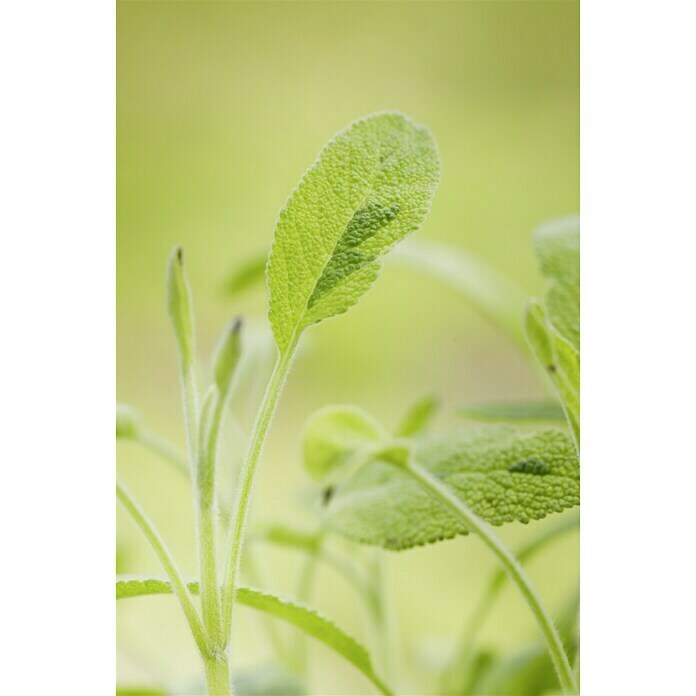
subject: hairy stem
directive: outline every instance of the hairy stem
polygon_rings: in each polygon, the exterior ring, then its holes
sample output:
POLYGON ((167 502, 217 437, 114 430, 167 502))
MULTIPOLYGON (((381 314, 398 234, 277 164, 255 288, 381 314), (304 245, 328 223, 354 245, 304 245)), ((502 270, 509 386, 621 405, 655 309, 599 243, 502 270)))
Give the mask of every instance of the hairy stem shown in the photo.
POLYGON ((140 506, 130 493, 121 483, 117 482, 116 487, 116 494, 118 499, 144 535, 160 562, 169 580, 182 608, 200 652, 205 660, 211 653, 210 642, 203 624, 187 586, 172 556, 160 535, 140 506))
POLYGON ((546 641, 548 650, 558 676, 561 686, 565 694, 577 694, 577 688, 570 664, 559 635, 550 617, 544 608, 531 582, 519 562, 497 537, 489 525, 480 518, 438 478, 415 462, 411 461, 403 468, 409 473, 434 497, 451 510, 465 525, 469 531, 478 535, 499 560, 524 597, 538 624, 546 641))
MULTIPOLYGON (((493 574, 482 596, 476 604, 473 612, 450 659, 442 678, 441 691, 445 694, 457 689, 467 670, 471 667, 473 659, 473 649, 477 635, 495 604, 496 599, 502 588, 507 574, 504 568, 499 568, 493 574)), ((577 528, 579 524, 579 514, 562 516, 560 522, 546 529, 518 549, 515 554, 519 563, 532 557, 544 548, 549 543, 567 532, 577 528)))
POLYGON ((296 337, 277 361, 255 421, 248 450, 241 468, 236 504, 233 517, 223 589, 223 626, 224 634, 229 642, 231 635, 234 599, 237 585, 241 555, 243 546, 247 515, 252 493, 255 472, 262 453, 267 433, 278 403, 297 343, 296 337))
POLYGON ((215 470, 217 437, 223 410, 217 389, 214 385, 207 393, 203 404, 199 426, 199 435, 197 477, 197 525, 202 608, 204 624, 217 649, 224 650, 225 641, 221 628, 221 610, 217 568, 217 525, 215 507, 215 470))
POLYGON ((181 365, 181 383, 188 448, 191 465, 191 478, 194 491, 194 504, 199 571, 200 575, 200 594, 204 625, 216 651, 223 651, 225 643, 220 624, 220 594, 217 575, 216 522, 210 496, 214 496, 214 470, 211 477, 207 471, 209 463, 208 451, 212 401, 217 399, 207 397, 201 417, 199 419, 197 389, 192 362, 182 354, 181 365))
POLYGON ((231 692, 228 660, 224 652, 204 659, 206 687, 208 696, 228 696, 231 692))

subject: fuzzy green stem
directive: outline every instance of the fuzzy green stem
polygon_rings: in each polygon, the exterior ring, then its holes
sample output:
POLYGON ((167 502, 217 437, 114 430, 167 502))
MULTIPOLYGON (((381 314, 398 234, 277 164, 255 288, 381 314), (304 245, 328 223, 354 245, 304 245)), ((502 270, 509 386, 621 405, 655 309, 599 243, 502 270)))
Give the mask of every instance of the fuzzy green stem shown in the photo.
POLYGON ((224 652, 204 659, 206 687, 208 696, 229 696, 231 692, 228 660, 224 652))
POLYGON ((233 519, 223 587, 223 622, 224 634, 229 642, 231 635, 234 599, 238 580, 239 566, 244 540, 247 514, 251 498, 256 468, 260 459, 268 430, 277 406, 288 371, 297 345, 297 338, 294 338, 284 352, 278 357, 266 391, 255 421, 247 454, 242 466, 233 519))
MULTIPOLYGON (((473 612, 450 659, 448 668, 444 671, 441 684, 442 693, 458 692, 458 684, 472 664, 474 655, 473 648, 477 635, 495 604, 496 599, 502 588, 507 575, 505 569, 499 567, 492 576, 482 596, 476 604, 473 612)), ((550 542, 569 531, 577 528, 579 524, 579 515, 569 515, 564 517, 556 524, 544 530, 516 551, 515 555, 519 563, 532 557, 544 548, 550 542)))
POLYGON ((451 510, 465 525, 468 530, 477 534, 499 560, 524 597, 538 624, 546 641, 548 650, 564 693, 569 694, 577 694, 577 688, 570 664, 559 635, 550 617, 544 608, 531 582, 519 562, 497 537, 489 525, 478 517, 448 486, 426 469, 411 460, 402 468, 409 473, 435 498, 451 510))
POLYGON ((116 487, 116 494, 118 499, 137 525, 143 534, 158 558, 171 584, 172 588, 180 603, 191 630, 196 643, 204 659, 211 654, 210 642, 203 624, 187 586, 172 556, 156 528, 130 493, 123 485, 117 482, 116 487))
POLYGON ((205 399, 204 412, 200 419, 197 408, 197 390, 192 361, 181 351, 181 379, 188 448, 191 465, 191 478, 194 491, 197 550, 200 576, 200 594, 204 625, 216 652, 222 652, 226 643, 221 627, 220 594, 217 572, 216 522, 213 503, 214 497, 214 455, 212 465, 209 458, 211 408, 213 400, 220 401, 214 397, 205 399))
POLYGON ((215 460, 217 437, 222 411, 217 387, 212 385, 207 393, 202 407, 199 425, 199 432, 197 476, 197 504, 196 508, 202 609, 204 624, 216 647, 223 651, 225 642, 221 629, 220 594, 217 569, 217 528, 215 509, 215 460))

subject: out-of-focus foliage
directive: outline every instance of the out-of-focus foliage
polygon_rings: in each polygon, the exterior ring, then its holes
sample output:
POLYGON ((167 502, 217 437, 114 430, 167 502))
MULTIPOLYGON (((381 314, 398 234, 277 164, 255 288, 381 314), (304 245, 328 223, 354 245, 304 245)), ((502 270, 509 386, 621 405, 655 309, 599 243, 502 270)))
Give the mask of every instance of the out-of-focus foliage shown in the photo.
POLYGON ((563 410, 557 402, 549 401, 521 401, 517 402, 495 402, 478 404, 459 408, 458 413, 464 417, 473 420, 495 422, 511 422, 526 423, 549 422, 563 422, 565 417, 563 410))

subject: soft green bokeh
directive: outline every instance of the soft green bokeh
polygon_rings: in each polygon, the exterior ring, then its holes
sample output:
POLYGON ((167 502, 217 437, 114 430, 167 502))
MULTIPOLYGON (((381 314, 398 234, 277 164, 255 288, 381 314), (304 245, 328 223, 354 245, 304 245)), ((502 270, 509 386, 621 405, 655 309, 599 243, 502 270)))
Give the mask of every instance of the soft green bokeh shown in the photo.
MULTIPOLYGON (((433 129, 443 162, 443 177, 428 220, 418 235, 472 250, 536 295, 543 287, 531 244, 532 229, 547 220, 577 212, 579 204, 579 28, 576 2, 118 2, 117 239, 118 397, 139 407, 147 424, 183 447, 175 348, 165 306, 165 265, 171 247, 182 244, 196 306, 201 378, 210 378, 210 358, 218 336, 233 315, 244 314, 258 327, 266 325, 264 291, 253 291, 232 304, 220 291, 227 272, 250 255, 269 246, 279 208, 327 139, 354 119, 382 108, 401 110, 433 129)), ((389 267, 357 308, 308 332, 272 429, 255 490, 253 520, 312 521, 302 510, 303 491, 313 487, 300 464, 299 431, 308 414, 326 403, 357 403, 395 427, 409 402, 427 393, 439 393, 446 410, 470 402, 506 397, 542 397, 538 376, 510 340, 477 316, 456 294, 406 270, 389 267)), ((412 680, 424 646, 447 646, 472 610, 494 561, 476 540, 467 538, 388 556, 387 578, 401 642, 393 647, 393 674, 402 692, 416 693, 424 684, 412 680)), ((195 649, 172 598, 141 598, 119 608, 119 680, 155 683, 195 677, 198 664, 195 649)), ((119 445, 119 473, 151 513, 188 574, 195 570, 192 510, 186 482, 175 470, 131 444, 119 445)), ((577 580, 577 540, 569 535, 528 567, 553 612, 563 607, 577 580)), ((518 596, 508 587, 482 638, 493 646, 513 647, 536 636, 536 627, 518 596)), ((370 692, 365 680, 321 647, 311 646, 312 693, 353 694, 370 692)), ((322 572, 315 604, 360 639, 367 636, 352 590, 331 571, 322 572)), ((119 513, 119 569, 125 572, 160 572, 157 563, 128 520, 119 513)), ((264 561, 267 588, 294 594, 299 562, 290 552, 273 551, 264 561)), ((244 609, 237 644, 241 663, 252 664, 270 654, 256 618, 244 609)), ((500 534, 511 543, 525 538, 544 523, 506 526, 500 534)), ((229 425, 223 444, 229 468, 239 440, 229 425)), ((243 427, 250 421, 249 408, 235 403, 243 427)))

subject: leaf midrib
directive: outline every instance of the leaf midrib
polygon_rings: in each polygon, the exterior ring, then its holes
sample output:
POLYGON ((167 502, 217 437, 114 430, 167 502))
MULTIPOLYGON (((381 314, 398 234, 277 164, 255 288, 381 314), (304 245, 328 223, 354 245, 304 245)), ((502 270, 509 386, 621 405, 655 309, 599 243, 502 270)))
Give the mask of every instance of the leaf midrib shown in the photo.
POLYGON ((288 343, 291 345, 295 336, 298 332, 298 328, 302 326, 308 311, 308 304, 310 299, 313 295, 317 288, 318 284, 331 260, 334 256, 338 247, 346 232, 351 221, 357 211, 364 207, 366 201, 375 189, 375 182, 380 173, 383 171, 383 164, 381 160, 382 146, 380 145, 377 150, 377 159, 380 163, 376 168, 367 191, 353 211, 351 215, 335 242, 331 251, 317 276, 313 285, 304 302, 302 313, 299 317, 292 335, 292 340, 288 343))

